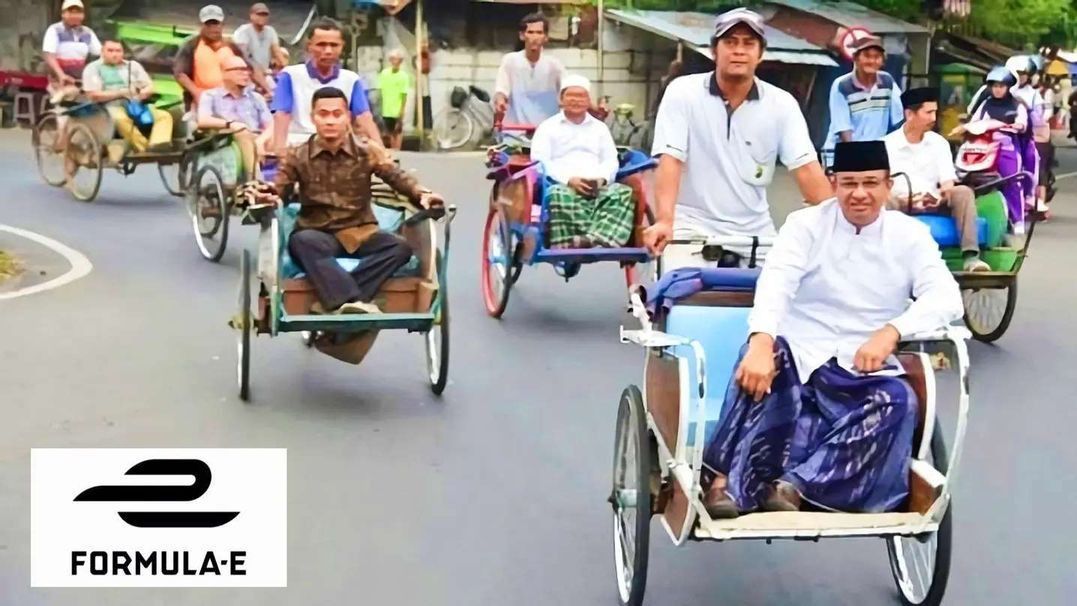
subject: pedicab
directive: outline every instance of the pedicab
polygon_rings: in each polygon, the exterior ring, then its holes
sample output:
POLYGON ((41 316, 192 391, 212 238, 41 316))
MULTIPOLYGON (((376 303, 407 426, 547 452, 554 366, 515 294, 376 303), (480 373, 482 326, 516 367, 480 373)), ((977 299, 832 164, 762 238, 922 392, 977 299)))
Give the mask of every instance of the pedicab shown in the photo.
POLYGON ((642 230, 655 222, 644 189, 643 172, 654 169, 656 162, 642 151, 619 148, 620 167, 615 180, 632 188, 636 205, 634 218, 635 228, 629 242, 623 247, 551 248, 546 244, 550 212, 546 189, 549 183, 541 163, 530 159, 530 144, 527 138, 535 132, 536 126, 503 124, 497 126, 499 143, 488 149, 486 164, 488 168, 487 179, 494 181, 491 191, 482 247, 481 287, 487 314, 499 319, 506 309, 511 289, 521 274, 524 265, 548 264, 567 281, 579 274, 582 265, 602 262, 619 263, 625 270, 626 287, 637 282, 636 264, 650 262, 651 256, 642 243, 642 230))
POLYGON ((963 258, 956 221, 948 215, 916 214, 916 218, 926 224, 940 247, 943 257, 961 288, 965 311, 964 321, 974 338, 982 342, 993 342, 1003 335, 1011 324, 1017 301, 1017 277, 1026 257, 1039 216, 1037 212, 1028 212, 1018 229, 1010 219, 1001 187, 1012 181, 1036 181, 1032 174, 1022 171, 1002 178, 997 169, 999 143, 993 139, 993 133, 1004 125, 994 120, 982 120, 965 124, 965 141, 959 149, 955 163, 961 184, 970 187, 975 192, 978 217, 978 238, 981 250, 981 259, 991 267, 991 271, 968 272, 963 270, 963 258))
POLYGON ((125 176, 132 174, 139 165, 155 164, 166 190, 176 197, 184 194, 189 168, 186 164, 186 126, 181 117, 180 100, 157 105, 157 109, 168 111, 173 117, 173 145, 171 150, 159 152, 151 151, 133 152, 117 131, 111 117, 102 104, 89 101, 65 102, 48 110, 33 127, 32 142, 40 175, 47 184, 57 187, 67 185, 73 197, 84 202, 93 202, 98 194, 104 169, 115 169, 125 176), (60 121, 65 118, 66 143, 61 144, 60 121))
MULTIPOLYGON (((427 376, 433 393, 440 395, 448 383, 449 345, 449 305, 447 277, 451 224, 456 212, 455 205, 425 209, 417 209, 382 183, 375 182, 372 188, 374 213, 382 230, 400 234, 415 251, 409 262, 383 284, 374 301, 385 313, 364 315, 344 314, 311 314, 311 308, 316 299, 312 284, 289 254, 287 243, 299 213, 299 203, 292 202, 281 207, 251 206, 242 211, 261 226, 256 268, 249 250, 242 251, 237 315, 228 324, 237 331, 239 397, 249 401, 251 374, 250 361, 252 336, 265 334, 271 337, 290 332, 303 333, 306 345, 348 363, 359 364, 369 352, 380 330, 388 329, 422 333, 425 338, 427 376), (252 296, 252 276, 256 273, 259 287, 252 296), (443 223, 443 235, 435 226, 443 223)), ((340 258, 336 261, 348 272, 362 271, 363 260, 340 258)))
MULTIPOLYGON (((620 341, 645 348, 643 388, 630 384, 621 395, 617 418, 611 495, 615 573, 621 604, 637 606, 643 603, 648 569, 650 523, 655 517, 677 547, 688 541, 809 540, 851 537, 877 537, 885 540, 891 571, 903 604, 936 605, 941 602, 949 576, 952 539, 952 486, 964 442, 969 404, 967 376, 969 364, 965 340, 969 335, 965 327, 950 326, 929 334, 907 335, 898 355, 919 400, 919 415, 910 464, 910 495, 902 510, 883 513, 847 513, 818 510, 748 513, 732 519, 711 519, 703 503, 704 490, 700 483, 704 447, 715 432, 738 352, 748 334, 747 318, 753 304, 758 269, 707 268, 699 292, 674 288, 659 280, 647 297, 637 289, 631 295, 633 314, 641 326, 633 330, 620 329, 620 341), (936 413, 938 391, 933 366, 926 352, 935 350, 948 346, 956 363, 956 431, 948 450, 936 413)), ((674 243, 767 248, 771 242, 762 238, 716 237, 674 243)))
POLYGON ((231 216, 244 217, 243 205, 237 202, 241 187, 253 179, 263 179, 271 181, 277 166, 277 157, 269 156, 262 160, 256 175, 247 174, 240 148, 230 133, 218 131, 198 131, 195 135, 195 141, 187 146, 182 165, 187 167, 183 175, 193 175, 187 187, 187 205, 197 248, 205 260, 216 262, 221 259, 226 249, 231 216))

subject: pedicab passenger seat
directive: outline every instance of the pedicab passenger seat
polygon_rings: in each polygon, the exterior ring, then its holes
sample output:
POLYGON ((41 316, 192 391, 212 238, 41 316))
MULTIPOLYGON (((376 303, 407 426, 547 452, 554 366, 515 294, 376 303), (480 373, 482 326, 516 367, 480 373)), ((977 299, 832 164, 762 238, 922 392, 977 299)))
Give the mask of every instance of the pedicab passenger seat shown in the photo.
MULTIPOLYGON (((286 239, 293 232, 300 207, 298 203, 286 205, 282 214, 281 231, 283 237, 281 259, 281 277, 285 279, 301 279, 306 275, 291 257, 286 244, 286 239)), ((396 234, 403 224, 404 218, 403 211, 383 207, 377 204, 373 204, 373 209, 381 230, 396 234)), ((394 273, 394 277, 417 277, 420 272, 420 261, 414 253, 406 264, 394 273)), ((337 259, 337 263, 348 272, 352 272, 361 267, 364 260, 344 257, 337 259)))
MULTIPOLYGON (((716 430, 726 391, 734 366, 748 333, 748 316, 751 310, 759 269, 735 268, 684 268, 669 272, 648 292, 648 306, 657 322, 668 334, 696 340, 702 347, 706 356, 705 381, 706 390, 704 444, 716 430)), ((696 385, 695 366, 689 347, 675 347, 675 353, 690 359, 688 385, 696 385)), ((693 414, 686 433, 688 447, 694 446, 695 419, 693 414)))
MULTIPOLYGON (((914 217, 929 227, 932 237, 940 247, 953 247, 960 246, 960 233, 955 219, 949 215, 919 214, 914 217)), ((978 242, 982 247, 988 244, 988 221, 983 217, 977 217, 978 242)))
MULTIPOLYGON (((667 334, 697 340, 702 347, 706 356, 705 377, 705 421, 703 445, 708 443, 717 429, 726 394, 740 351, 748 336, 748 318, 760 269, 724 268, 683 268, 668 273, 648 291, 647 306, 657 326, 667 334)), ((933 367, 926 353, 900 352, 898 357, 918 402, 918 419, 913 441, 913 457, 918 458, 918 450, 926 451, 931 439, 935 414, 935 381, 933 367)), ((908 510, 925 513, 937 495, 937 491, 912 473, 908 510)), ((688 359, 689 375, 687 385, 696 386, 696 372, 691 348, 680 346, 674 348, 675 353, 688 359)), ((695 448, 696 413, 692 410, 686 430, 686 447, 695 448)))

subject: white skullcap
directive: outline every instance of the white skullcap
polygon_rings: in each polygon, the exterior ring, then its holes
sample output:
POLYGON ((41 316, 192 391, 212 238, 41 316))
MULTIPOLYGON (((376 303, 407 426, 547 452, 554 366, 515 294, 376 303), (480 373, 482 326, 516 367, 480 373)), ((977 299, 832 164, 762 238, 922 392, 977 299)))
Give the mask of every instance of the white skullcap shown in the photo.
POLYGON ((580 87, 585 89, 590 95, 591 91, 591 84, 590 80, 583 76, 579 75, 569 75, 562 78, 560 92, 564 92, 567 88, 574 87, 580 87))

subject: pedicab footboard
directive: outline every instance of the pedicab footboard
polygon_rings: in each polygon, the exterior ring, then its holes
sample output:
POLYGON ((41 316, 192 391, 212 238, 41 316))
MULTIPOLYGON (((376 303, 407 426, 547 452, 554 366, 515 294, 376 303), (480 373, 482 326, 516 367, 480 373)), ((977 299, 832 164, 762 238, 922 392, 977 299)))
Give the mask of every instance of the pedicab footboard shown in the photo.
MULTIPOLYGON (((703 446, 715 431, 725 391, 745 330, 746 308, 705 307, 700 299, 693 302, 704 309, 691 310, 692 305, 674 306, 678 317, 660 319, 656 330, 637 293, 633 294, 634 315, 641 320, 641 330, 621 330, 621 341, 646 347, 644 402, 648 424, 654 436, 657 459, 661 468, 661 482, 655 482, 653 508, 676 545, 690 538, 723 540, 764 538, 815 539, 820 537, 914 535, 936 531, 950 502, 950 489, 963 444, 968 407, 966 329, 954 326, 931 334, 914 336, 904 343, 904 349, 924 349, 928 343, 941 342, 952 344, 959 376, 957 427, 951 443, 949 466, 937 470, 930 461, 930 447, 935 425, 935 386, 931 361, 925 353, 911 351, 900 355, 921 407, 910 466, 910 495, 904 511, 867 514, 817 511, 752 513, 733 519, 711 520, 703 506, 700 479, 703 446), (733 325, 732 330, 722 330, 722 322, 733 325)), ((715 300, 751 305, 743 293, 702 293, 715 300)))

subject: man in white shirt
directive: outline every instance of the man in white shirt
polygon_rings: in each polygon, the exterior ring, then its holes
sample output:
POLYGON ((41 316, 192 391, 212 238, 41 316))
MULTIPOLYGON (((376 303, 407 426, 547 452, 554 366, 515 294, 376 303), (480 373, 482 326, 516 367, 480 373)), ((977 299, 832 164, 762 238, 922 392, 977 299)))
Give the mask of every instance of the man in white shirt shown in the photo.
POLYGON ((531 144, 531 159, 542 163, 547 177, 556 182, 545 189, 550 203, 549 246, 557 248, 619 247, 626 244, 632 233, 634 218, 633 194, 631 188, 614 182, 619 165, 617 149, 607 126, 589 114, 591 81, 581 76, 572 75, 563 78, 560 96, 562 111, 541 123, 534 134, 531 144))
MULTIPOLYGON (((776 161, 780 160, 792 173, 805 200, 814 205, 832 196, 832 191, 818 160, 804 117, 796 100, 787 92, 754 77, 765 48, 765 29, 761 15, 740 7, 717 17, 711 48, 717 68, 714 72, 681 76, 668 85, 657 116, 652 154, 659 158, 655 184, 656 224, 645 231, 644 241, 655 254, 663 252, 669 240, 713 235, 773 237, 775 231, 765 190, 773 178, 776 161)), ((707 265, 697 249, 673 247, 662 257, 665 268, 707 265)))
POLYGON ((99 56, 101 52, 101 44, 94 31, 83 25, 85 12, 82 0, 64 0, 61 6, 61 21, 50 25, 44 34, 42 46, 44 59, 50 71, 50 92, 53 96, 53 102, 75 98, 78 93, 76 82, 81 76, 89 55, 99 56))
POLYGON ((494 103, 497 114, 504 117, 509 124, 537 125, 558 112, 558 99, 564 67, 559 60, 542 51, 548 39, 549 22, 542 13, 533 13, 524 17, 520 23, 519 36, 524 45, 523 50, 504 55, 496 77, 494 103))
POLYGON ((902 128, 884 137, 892 173, 904 173, 909 178, 896 177, 887 207, 892 210, 899 210, 912 214, 948 214, 953 216, 957 224, 964 261, 964 271, 989 271, 991 267, 979 258, 977 208, 974 191, 966 186, 956 184, 957 178, 952 159, 949 141, 933 131, 937 118, 938 91, 931 88, 916 88, 902 94, 905 120, 902 128))
MULTIPOLYGON (((268 23, 270 15, 269 7, 264 3, 259 2, 252 5, 249 12, 249 22, 236 29, 232 37, 234 42, 244 53, 248 61, 268 74, 274 62, 282 68, 289 64, 280 45, 280 39, 274 27, 268 23)), ((267 82, 272 81, 267 78, 267 82)))
POLYGON ((926 226, 905 214, 884 209, 892 185, 883 141, 839 142, 835 148, 834 179, 837 199, 790 214, 759 277, 749 321, 749 338, 738 363, 717 430, 704 451, 704 464, 712 478, 704 502, 712 517, 730 517, 752 510, 794 511, 805 501, 834 510, 861 512, 891 511, 901 506, 908 494, 908 467, 917 415, 916 398, 894 353, 902 337, 942 327, 960 318, 964 310, 959 290, 926 226))

